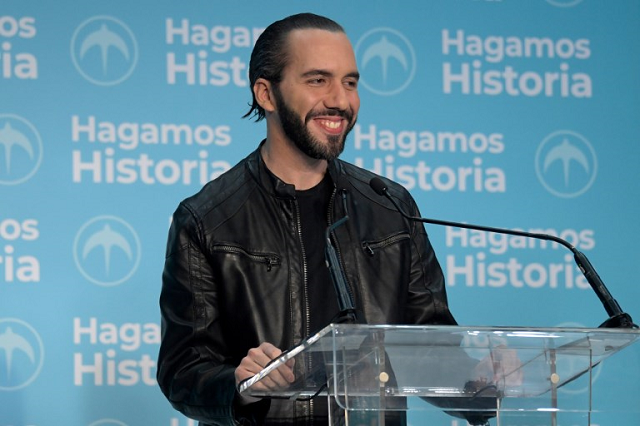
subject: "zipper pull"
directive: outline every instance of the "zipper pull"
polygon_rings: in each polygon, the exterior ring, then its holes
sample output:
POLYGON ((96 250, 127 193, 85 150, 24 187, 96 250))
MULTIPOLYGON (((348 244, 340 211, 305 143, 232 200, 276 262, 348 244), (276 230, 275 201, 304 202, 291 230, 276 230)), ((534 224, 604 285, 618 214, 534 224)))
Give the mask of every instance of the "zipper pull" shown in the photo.
POLYGON ((363 242, 363 248, 367 254, 371 255, 369 256, 374 256, 374 251, 366 241, 364 244, 363 242))

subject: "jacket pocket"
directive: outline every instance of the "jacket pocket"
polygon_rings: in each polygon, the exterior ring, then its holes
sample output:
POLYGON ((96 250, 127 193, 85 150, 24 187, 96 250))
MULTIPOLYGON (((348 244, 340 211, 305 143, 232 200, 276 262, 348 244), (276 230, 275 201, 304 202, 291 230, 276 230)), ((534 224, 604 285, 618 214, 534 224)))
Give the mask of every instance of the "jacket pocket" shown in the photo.
POLYGON ((266 266, 267 271, 271 271, 273 267, 280 266, 282 262, 281 258, 277 254, 264 252, 252 251, 247 250, 240 246, 231 244, 216 244, 210 249, 214 253, 232 254, 244 257, 249 260, 266 266))
POLYGON ((369 241, 362 241, 362 248, 365 252, 371 256, 375 255, 376 250, 384 249, 390 246, 398 243, 402 241, 410 239, 410 234, 407 232, 399 232, 379 240, 369 241))

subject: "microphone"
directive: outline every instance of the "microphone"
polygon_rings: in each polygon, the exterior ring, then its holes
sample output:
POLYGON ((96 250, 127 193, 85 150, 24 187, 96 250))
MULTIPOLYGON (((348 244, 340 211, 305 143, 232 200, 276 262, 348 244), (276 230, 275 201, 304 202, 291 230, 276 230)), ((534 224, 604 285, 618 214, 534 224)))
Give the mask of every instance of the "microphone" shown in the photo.
POLYGON ((345 212, 345 216, 334 223, 327 228, 325 234, 325 256, 326 264, 329 270, 331 280, 337 295, 339 312, 336 323, 357 323, 357 319, 356 310, 352 299, 344 272, 340 264, 336 250, 331 240, 331 233, 337 228, 345 223, 349 218, 346 202, 346 189, 341 190, 342 200, 345 212))
POLYGON ((638 328, 629 314, 623 312, 617 301, 613 297, 584 253, 581 252, 564 239, 548 234, 532 233, 507 229, 476 225, 433 219, 410 216, 406 214, 391 196, 384 181, 378 177, 370 179, 370 186, 376 193, 389 199, 399 213, 408 220, 431 224, 449 226, 495 233, 512 235, 551 241, 558 243, 567 248, 573 253, 575 262, 602 303, 609 317, 606 321, 598 327, 602 328, 638 328))

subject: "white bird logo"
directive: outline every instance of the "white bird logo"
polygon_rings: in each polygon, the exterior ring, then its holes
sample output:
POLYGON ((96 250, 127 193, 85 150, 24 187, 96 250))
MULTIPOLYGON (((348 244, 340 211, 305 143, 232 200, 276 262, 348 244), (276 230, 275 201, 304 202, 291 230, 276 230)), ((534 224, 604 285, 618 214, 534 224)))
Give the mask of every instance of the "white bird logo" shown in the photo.
POLYGON ((14 353, 17 350, 22 352, 27 355, 32 364, 35 362, 35 356, 33 348, 25 338, 17 334, 8 326, 4 333, 0 337, 0 349, 3 349, 6 355, 6 366, 8 379, 11 379, 12 362, 14 353))
POLYGON ((83 247, 82 256, 85 260, 89 253, 97 247, 103 247, 104 249, 106 272, 108 276, 110 267, 111 252, 113 247, 119 247, 127 256, 131 260, 133 256, 131 247, 127 240, 120 234, 112 230, 108 224, 105 224, 103 228, 88 238, 83 247))
POLYGON ((101 53, 103 72, 106 76, 107 71, 108 51, 111 45, 121 52, 127 61, 129 60, 129 50, 124 40, 116 33, 108 29, 106 24, 102 24, 100 29, 88 35, 80 47, 80 57, 83 58, 86 52, 95 46, 97 46, 101 49, 101 53))
POLYGON ((383 81, 386 82, 389 59, 392 58, 396 59, 406 71, 408 68, 408 62, 406 57, 402 50, 396 45, 388 41, 388 39, 383 35, 379 41, 369 46, 365 51, 362 58, 363 67, 366 67, 367 63, 374 58, 379 57, 382 62, 382 67, 383 81))
POLYGON ((565 186, 568 186, 569 182, 569 177, 570 163, 574 161, 581 165, 588 174, 590 169, 588 160, 582 151, 572 144, 566 139, 564 139, 561 144, 551 149, 547 154, 544 160, 543 170, 545 173, 553 163, 557 161, 562 161, 563 167, 565 186))

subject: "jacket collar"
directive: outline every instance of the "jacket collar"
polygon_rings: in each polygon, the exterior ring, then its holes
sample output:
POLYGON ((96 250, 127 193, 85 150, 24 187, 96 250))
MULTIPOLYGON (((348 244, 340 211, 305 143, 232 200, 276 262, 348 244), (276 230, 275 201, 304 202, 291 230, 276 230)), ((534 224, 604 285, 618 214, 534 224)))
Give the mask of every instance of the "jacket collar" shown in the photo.
MULTIPOLYGON (((286 183, 280 179, 269 170, 263 160, 260 152, 262 146, 266 140, 265 138, 260 144, 256 150, 247 157, 247 166, 251 174, 262 187, 270 193, 279 198, 290 199, 295 199, 295 189, 294 185, 286 183)), ((343 166, 341 160, 337 159, 329 162, 327 171, 330 175, 335 186, 343 177, 343 166)))

